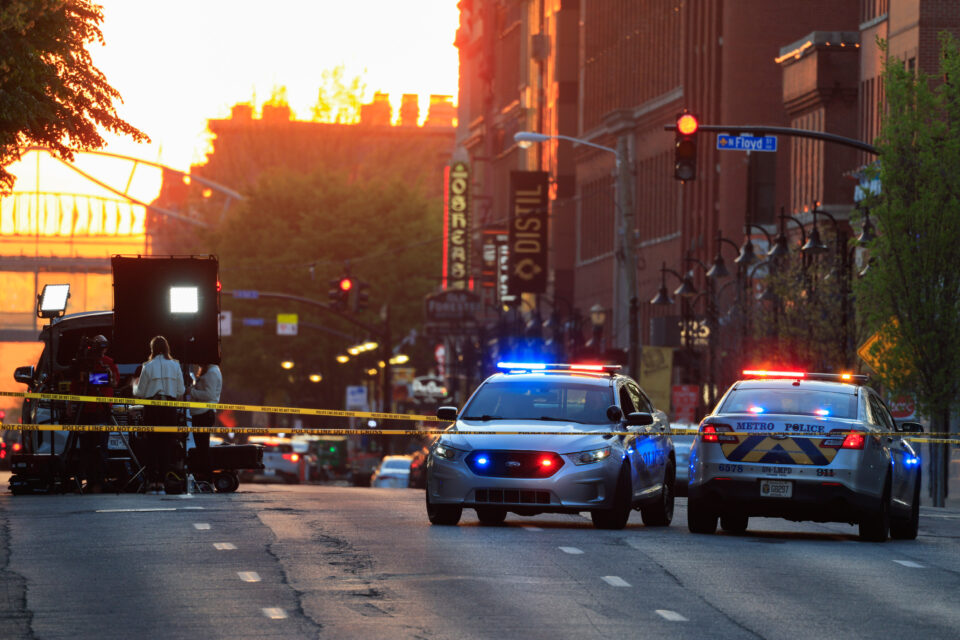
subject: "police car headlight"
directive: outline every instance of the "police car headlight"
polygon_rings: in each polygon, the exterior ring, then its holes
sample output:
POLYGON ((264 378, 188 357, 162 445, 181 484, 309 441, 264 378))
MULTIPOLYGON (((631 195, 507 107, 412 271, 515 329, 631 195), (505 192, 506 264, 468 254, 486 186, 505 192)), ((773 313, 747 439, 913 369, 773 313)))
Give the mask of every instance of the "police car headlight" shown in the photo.
POLYGON ((569 456, 575 465, 582 465, 589 464, 601 461, 609 457, 612 451, 610 447, 603 447, 605 448, 571 454, 569 456))
POLYGON ((463 452, 447 445, 438 443, 434 446, 433 454, 437 457, 446 460, 452 461, 457 459, 463 452))

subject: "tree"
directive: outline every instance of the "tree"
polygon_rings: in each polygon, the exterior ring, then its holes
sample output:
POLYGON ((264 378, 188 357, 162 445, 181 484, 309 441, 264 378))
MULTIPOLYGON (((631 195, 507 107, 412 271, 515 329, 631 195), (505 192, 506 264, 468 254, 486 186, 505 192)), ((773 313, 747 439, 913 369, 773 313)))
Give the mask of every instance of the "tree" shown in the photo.
MULTIPOLYGON (((380 325, 377 313, 382 304, 390 304, 392 334, 395 343, 422 322, 423 296, 434 290, 439 279, 442 240, 440 199, 426 196, 420 188, 401 179, 351 180, 349 176, 324 169, 306 173, 284 168, 267 171, 209 237, 219 258, 224 289, 253 289, 290 293, 326 302, 330 279, 341 276, 347 261, 352 276, 370 284, 370 310, 356 318, 367 325, 380 325)), ((354 362, 341 366, 334 358, 352 344, 350 340, 304 326, 296 337, 274 336, 270 330, 238 327, 230 350, 224 353, 224 371, 230 371, 233 387, 253 390, 271 387, 264 383, 265 372, 279 376, 278 363, 288 355, 296 362, 309 363, 324 376, 324 384, 305 388, 316 395, 307 401, 322 400, 324 407, 342 406, 345 383, 359 375, 354 362)), ((224 299, 224 307, 233 309, 235 317, 250 316, 273 318, 277 312, 299 312, 302 321, 318 324, 355 337, 355 343, 370 338, 352 324, 315 308, 224 299)), ((377 358, 371 352, 367 366, 377 367, 377 358)), ((430 345, 419 345, 426 354, 430 345)), ((306 391, 291 389, 295 396, 306 391)))
MULTIPOLYGON (((868 273, 856 285, 858 315, 869 330, 881 332, 878 374, 890 391, 915 393, 919 409, 931 419, 931 431, 949 432, 951 410, 960 386, 960 247, 960 113, 960 51, 956 38, 941 34, 940 77, 908 71, 900 60, 887 54, 884 75, 886 104, 878 144, 881 160, 874 172, 880 179, 882 193, 869 201, 871 215, 876 221, 881 234, 868 246, 872 260, 868 273)), ((946 445, 932 445, 931 482, 935 506, 942 506, 946 491, 946 445)))
POLYGON ((86 0, 10 0, 0 5, 0 194, 11 192, 15 179, 5 168, 19 159, 27 145, 45 146, 62 158, 72 159, 74 151, 99 148, 105 144, 98 126, 110 132, 128 135, 137 141, 149 141, 146 135, 117 116, 114 106, 120 95, 93 64, 85 45, 91 42, 104 42, 99 26, 103 18, 101 8, 86 0))

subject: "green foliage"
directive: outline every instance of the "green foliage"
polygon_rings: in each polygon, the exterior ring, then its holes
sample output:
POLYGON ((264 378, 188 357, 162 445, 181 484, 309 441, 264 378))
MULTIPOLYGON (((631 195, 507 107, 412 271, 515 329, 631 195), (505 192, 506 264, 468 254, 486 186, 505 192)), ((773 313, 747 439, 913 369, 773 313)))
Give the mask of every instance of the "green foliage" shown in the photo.
MULTIPOLYGON (((330 280, 341 275, 348 261, 351 275, 370 284, 369 310, 356 317, 361 323, 380 327, 380 306, 390 304, 391 328, 394 345, 422 321, 423 297, 437 286, 441 257, 441 202, 400 180, 352 181, 346 175, 320 170, 307 174, 280 168, 264 174, 242 203, 231 210, 212 238, 221 263, 221 279, 225 289, 254 289, 295 294, 326 303, 330 280)), ((338 364, 335 360, 353 341, 301 325, 298 337, 276 336, 270 327, 261 329, 237 328, 229 350, 224 349, 224 367, 236 388, 263 389, 264 373, 282 376, 277 363, 288 357, 298 363, 298 373, 323 373, 324 383, 290 390, 300 398, 305 393, 322 393, 327 406, 341 406, 346 378, 359 379, 358 363, 338 364)), ((250 302, 224 297, 224 307, 233 309, 235 317, 260 316, 270 320, 279 312, 298 312, 301 323, 308 322, 354 336, 357 343, 370 336, 350 323, 318 309, 287 303, 250 302)), ((375 354, 368 355, 365 366, 377 366, 375 354)))
POLYGON ((921 409, 929 415, 942 414, 954 400, 960 385, 960 208, 960 49, 954 37, 941 35, 941 76, 914 75, 897 59, 888 55, 884 77, 887 104, 877 145, 882 159, 877 169, 883 193, 869 201, 871 216, 877 223, 880 235, 868 248, 873 261, 867 275, 856 286, 858 313, 869 333, 882 328, 884 348, 878 373, 891 390, 915 392, 921 409))
POLYGON ((113 103, 121 97, 94 65, 85 45, 104 41, 99 26, 103 18, 101 8, 86 0, 9 0, 0 5, 0 193, 8 193, 12 188, 15 178, 3 168, 20 159, 25 147, 36 145, 47 147, 60 157, 72 159, 73 151, 103 147, 104 143, 98 127, 142 141, 148 140, 147 136, 117 116, 113 103))
MULTIPOLYGON (((757 366, 776 368, 796 368, 815 371, 833 371, 845 368, 847 359, 843 318, 844 309, 842 295, 846 286, 841 277, 842 273, 835 259, 836 251, 815 258, 802 256, 797 252, 786 258, 771 260, 769 272, 765 283, 768 299, 761 300, 754 318, 755 345, 753 352, 753 360, 757 366)), ((837 238, 826 238, 827 245, 834 247, 837 238)))

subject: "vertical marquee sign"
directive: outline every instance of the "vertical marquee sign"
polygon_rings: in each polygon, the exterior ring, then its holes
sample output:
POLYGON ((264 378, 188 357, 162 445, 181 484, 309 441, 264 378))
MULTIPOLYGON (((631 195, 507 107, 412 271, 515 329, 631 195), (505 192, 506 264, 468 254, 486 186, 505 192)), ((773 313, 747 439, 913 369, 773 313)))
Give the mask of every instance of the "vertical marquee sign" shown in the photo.
POLYGON ((469 272, 470 239, 469 222, 469 182, 470 176, 468 166, 465 162, 456 162, 445 168, 444 192, 444 231, 442 285, 444 289, 470 289, 469 272))
POLYGON ((532 171, 511 171, 510 188, 509 269, 509 294, 518 295, 524 293, 545 293, 547 283, 547 262, 548 180, 548 172, 532 171))

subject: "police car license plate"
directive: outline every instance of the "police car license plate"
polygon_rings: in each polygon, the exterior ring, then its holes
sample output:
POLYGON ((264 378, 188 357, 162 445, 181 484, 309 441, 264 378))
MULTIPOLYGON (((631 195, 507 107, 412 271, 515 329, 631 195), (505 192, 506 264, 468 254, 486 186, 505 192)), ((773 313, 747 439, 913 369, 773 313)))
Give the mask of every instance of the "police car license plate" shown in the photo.
POLYGON ((122 437, 118 435, 109 435, 107 445, 108 450, 126 450, 126 446, 122 437))
POLYGON ((793 485, 792 481, 769 480, 761 480, 760 487, 761 497, 784 498, 791 498, 793 485))

